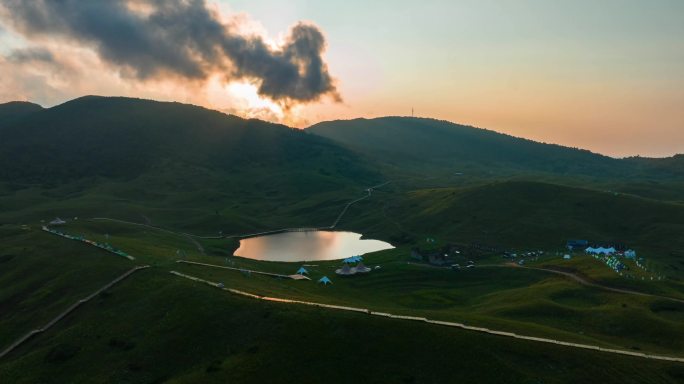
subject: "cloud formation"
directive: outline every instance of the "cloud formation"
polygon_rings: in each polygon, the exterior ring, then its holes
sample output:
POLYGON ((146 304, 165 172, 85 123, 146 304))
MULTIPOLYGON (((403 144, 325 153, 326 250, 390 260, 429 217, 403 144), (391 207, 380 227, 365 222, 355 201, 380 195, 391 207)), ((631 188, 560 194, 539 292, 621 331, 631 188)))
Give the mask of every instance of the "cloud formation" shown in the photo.
POLYGON ((54 62, 55 60, 53 54, 47 49, 39 47, 34 48, 29 48, 17 49, 13 51, 8 55, 8 59, 13 62, 21 63, 32 62, 54 62))
MULTIPOLYGON (((326 95, 337 101, 341 100, 333 79, 322 56, 326 45, 322 32, 315 25, 300 23, 293 26, 280 47, 271 47, 261 36, 241 34, 237 25, 223 22, 219 14, 208 7, 204 0, 96 0, 92 1, 70 0, 0 0, 5 15, 15 30, 30 40, 52 40, 56 38, 92 48, 102 61, 118 69, 122 76, 142 81, 175 78, 204 82, 219 74, 225 81, 246 80, 256 84, 260 95, 285 105, 295 103, 316 101, 326 95)), ((51 61, 53 57, 49 50, 38 48, 15 51, 7 58, 13 61, 51 61)))

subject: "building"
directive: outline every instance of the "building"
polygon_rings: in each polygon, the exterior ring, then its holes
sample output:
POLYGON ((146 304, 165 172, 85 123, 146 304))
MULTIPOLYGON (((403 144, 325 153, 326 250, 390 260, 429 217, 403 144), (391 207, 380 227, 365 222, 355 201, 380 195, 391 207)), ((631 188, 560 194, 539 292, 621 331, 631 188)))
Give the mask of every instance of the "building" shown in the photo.
POLYGON ((588 246, 589 242, 586 240, 568 240, 566 243, 566 247, 571 251, 579 249, 584 249, 588 246))

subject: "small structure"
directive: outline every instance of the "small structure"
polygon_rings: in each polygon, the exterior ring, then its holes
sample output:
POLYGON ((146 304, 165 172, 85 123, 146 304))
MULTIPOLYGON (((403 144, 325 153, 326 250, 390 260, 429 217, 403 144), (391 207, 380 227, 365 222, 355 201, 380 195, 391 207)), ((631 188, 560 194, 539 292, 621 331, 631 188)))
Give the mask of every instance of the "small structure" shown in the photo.
POLYGON ((630 249, 629 249, 624 252, 625 259, 626 258, 631 259, 635 259, 636 257, 636 253, 634 250, 630 249))
POLYGON ((308 269, 307 271, 304 267, 300 267, 296 273, 296 274, 301 275, 307 275, 309 274, 308 269))
POLYGON ((347 276, 354 275, 356 272, 355 268, 350 267, 349 264, 345 264, 342 268, 340 268, 335 271, 337 275, 347 276))
POLYGON ((371 268, 367 267, 362 263, 364 262, 359 262, 355 268, 354 266, 356 273, 367 273, 371 271, 371 268))
POLYGON ((571 255, 569 254, 565 254, 563 257, 564 260, 569 260, 571 259, 571 255))
POLYGON ((587 247, 584 251, 589 254, 599 255, 597 254, 606 255, 611 255, 615 253, 616 249, 613 247, 608 248, 600 247, 596 248, 592 247, 587 247))
POLYGON ((318 280, 318 282, 319 284, 328 285, 332 284, 332 281, 326 276, 325 276, 318 280))
POLYGON ((63 225, 67 222, 58 217, 55 218, 55 219, 49 222, 49 225, 63 225))

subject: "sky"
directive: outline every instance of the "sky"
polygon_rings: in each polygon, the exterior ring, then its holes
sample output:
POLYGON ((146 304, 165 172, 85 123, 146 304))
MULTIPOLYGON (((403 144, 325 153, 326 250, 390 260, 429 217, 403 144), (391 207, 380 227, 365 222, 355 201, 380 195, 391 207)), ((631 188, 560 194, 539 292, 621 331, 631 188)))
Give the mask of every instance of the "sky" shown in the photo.
POLYGON ((0 102, 25 99, 49 107, 85 94, 118 95, 187 102, 247 117, 256 117, 300 127, 326 120, 412 114, 481 127, 539 141, 583 148, 613 156, 667 156, 684 152, 684 0, 607 0, 597 1, 503 0, 341 1, 179 0, 164 1, 122 0, 80 2, 75 0, 47 1, 0 0, 0 102))

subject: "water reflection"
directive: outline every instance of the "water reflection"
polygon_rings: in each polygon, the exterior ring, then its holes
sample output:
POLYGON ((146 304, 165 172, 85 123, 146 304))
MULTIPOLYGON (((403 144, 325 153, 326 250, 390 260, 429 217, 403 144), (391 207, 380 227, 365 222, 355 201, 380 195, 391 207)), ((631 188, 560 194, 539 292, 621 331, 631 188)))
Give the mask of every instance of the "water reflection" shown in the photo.
POLYGON ((335 260, 381 250, 394 248, 391 244, 377 240, 361 239, 361 234, 350 232, 326 231, 314 231, 310 232, 290 232, 244 239, 240 241, 240 246, 233 255, 257 260, 295 262, 296 261, 335 260))

